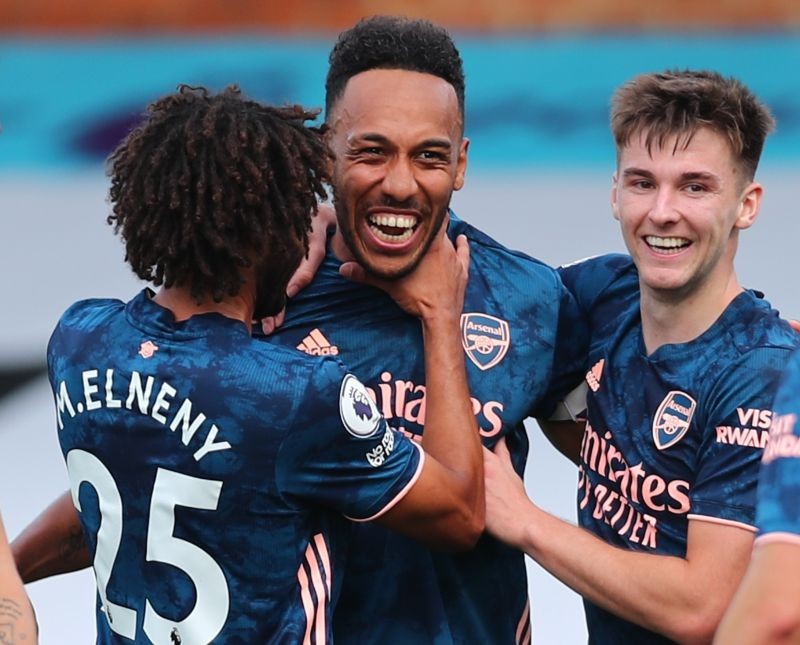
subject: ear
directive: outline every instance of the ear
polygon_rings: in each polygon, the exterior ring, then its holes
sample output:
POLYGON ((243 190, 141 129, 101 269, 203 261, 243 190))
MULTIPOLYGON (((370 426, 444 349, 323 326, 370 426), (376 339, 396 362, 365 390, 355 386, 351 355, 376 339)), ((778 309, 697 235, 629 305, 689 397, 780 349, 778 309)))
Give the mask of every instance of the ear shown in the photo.
POLYGON ((618 197, 617 193, 618 185, 618 176, 616 172, 612 176, 612 185, 610 197, 612 211, 614 219, 619 220, 618 197))
POLYGON ((460 190, 464 184, 467 162, 468 150, 470 141, 466 138, 462 138, 459 148, 456 163, 456 172, 454 180, 454 190, 460 190))
POLYGON ((753 181, 744 190, 742 196, 737 217, 734 223, 734 229, 746 229, 752 226, 758 216, 763 195, 763 188, 760 183, 753 181))

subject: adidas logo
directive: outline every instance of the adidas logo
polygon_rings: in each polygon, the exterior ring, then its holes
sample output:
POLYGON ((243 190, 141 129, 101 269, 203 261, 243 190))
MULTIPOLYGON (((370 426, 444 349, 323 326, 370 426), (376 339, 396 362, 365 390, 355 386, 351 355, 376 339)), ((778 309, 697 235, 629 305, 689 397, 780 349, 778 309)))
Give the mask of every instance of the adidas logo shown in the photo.
POLYGON ((305 337, 301 343, 297 345, 297 349, 311 355, 317 356, 338 355, 339 351, 338 347, 330 343, 325 336, 321 333, 319 329, 314 329, 305 337))
POLYGON ((596 363, 586 375, 585 379, 592 391, 597 392, 600 386, 600 380, 602 375, 604 364, 604 359, 602 359, 596 363))

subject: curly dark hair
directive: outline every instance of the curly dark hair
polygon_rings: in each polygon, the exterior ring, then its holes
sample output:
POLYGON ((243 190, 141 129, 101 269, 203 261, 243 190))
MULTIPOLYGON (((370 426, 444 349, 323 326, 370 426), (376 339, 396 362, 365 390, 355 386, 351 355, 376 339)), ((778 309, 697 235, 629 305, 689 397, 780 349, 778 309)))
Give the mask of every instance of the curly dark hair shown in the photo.
POLYGON ((623 85, 615 92, 612 102, 610 119, 618 153, 634 136, 645 135, 645 144, 649 150, 654 145, 661 146, 670 138, 677 137, 676 145, 688 145, 698 128, 708 127, 727 138, 734 156, 738 159, 746 179, 753 179, 766 137, 775 129, 775 122, 768 108, 742 83, 733 77, 727 78, 712 70, 668 70, 661 73, 641 74, 623 85))
POLYGON ((187 288, 198 302, 209 295, 216 301, 238 293, 243 281, 242 268, 257 265, 260 280, 281 294, 308 246, 308 230, 319 199, 326 198, 324 183, 328 181, 329 156, 319 131, 304 124, 318 115, 299 106, 272 107, 244 98, 237 86, 231 86, 216 95, 201 87, 179 86, 178 91, 157 100, 148 107, 144 122, 129 134, 109 158, 110 196, 114 212, 106 219, 124 239, 127 261, 138 276, 159 286, 187 288))
POLYGON ((462 59, 452 39, 446 30, 427 20, 392 16, 375 16, 363 19, 351 28, 341 33, 329 57, 329 68, 326 80, 326 118, 330 118, 333 106, 341 96, 349 79, 359 73, 373 69, 396 69, 427 73, 441 78, 453 86, 456 93, 463 126, 464 112, 465 81, 462 59))

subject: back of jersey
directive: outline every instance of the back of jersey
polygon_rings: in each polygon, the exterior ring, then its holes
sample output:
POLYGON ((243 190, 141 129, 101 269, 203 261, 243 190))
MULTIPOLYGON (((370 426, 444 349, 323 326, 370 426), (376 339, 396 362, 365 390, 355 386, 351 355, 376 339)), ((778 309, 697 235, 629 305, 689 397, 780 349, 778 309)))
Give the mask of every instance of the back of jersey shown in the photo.
MULTIPOLYGON (((314 509, 303 497, 313 497, 314 481, 306 486, 312 493, 293 495, 288 475, 277 466, 291 427, 303 416, 303 425, 313 425, 304 409, 315 408, 313 381, 324 371, 324 362, 251 340, 247 326, 217 314, 203 314, 180 323, 143 293, 126 305, 117 301, 88 301, 76 304, 63 316, 50 341, 48 352, 49 373, 55 397, 59 438, 67 464, 73 497, 93 556, 98 590, 98 642, 209 643, 299 642, 313 634, 316 642, 328 641, 332 569, 336 564, 336 533, 344 528, 337 514, 314 509)), ((291 452, 295 464, 303 455, 296 445, 291 452)), ((334 401, 340 395, 334 374, 334 401)))

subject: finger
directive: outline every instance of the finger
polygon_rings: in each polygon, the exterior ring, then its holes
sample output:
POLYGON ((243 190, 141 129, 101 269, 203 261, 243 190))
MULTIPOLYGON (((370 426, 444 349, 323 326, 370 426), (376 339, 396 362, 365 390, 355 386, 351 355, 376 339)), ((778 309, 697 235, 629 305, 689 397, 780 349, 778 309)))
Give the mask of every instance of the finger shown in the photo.
POLYGON ((282 326, 285 319, 286 311, 285 306, 274 318, 274 324, 276 329, 281 326, 282 326))
POLYGON ((340 266, 339 271, 340 275, 352 281, 364 284, 372 284, 372 282, 364 269, 356 262, 345 262, 340 266))
POLYGON ((465 235, 461 234, 456 238, 456 252, 460 263, 464 268, 465 271, 468 275, 470 263, 470 253, 468 240, 465 235))
POLYGON ((502 437, 497 443, 494 448, 494 452, 500 459, 509 463, 511 462, 511 458, 510 453, 507 447, 505 437, 502 437))
POLYGON ((790 326, 797 332, 800 332, 800 321, 793 319, 789 321, 790 326))
POLYGON ((261 319, 261 324, 262 330, 265 335, 269 335, 272 334, 276 327, 275 318, 277 318, 273 316, 261 319))
POLYGON ((328 230, 336 225, 335 211, 330 205, 320 204, 317 211, 312 218, 312 225, 308 235, 309 251, 291 278, 286 289, 286 293, 289 298, 296 296, 299 292, 310 284, 316 274, 326 255, 328 230))
POLYGON ((335 228, 337 224, 335 209, 329 204, 324 203, 318 205, 316 217, 320 218, 320 222, 325 224, 326 233, 330 228, 335 228))
MULTIPOLYGON (((301 267, 294 273, 287 286, 286 291, 286 296, 290 299, 294 297, 311 282, 315 273, 316 269, 312 270, 306 270, 302 264, 301 267)), ((304 263, 308 261, 304 259, 304 263)), ((318 269, 319 264, 317 264, 318 269)))

